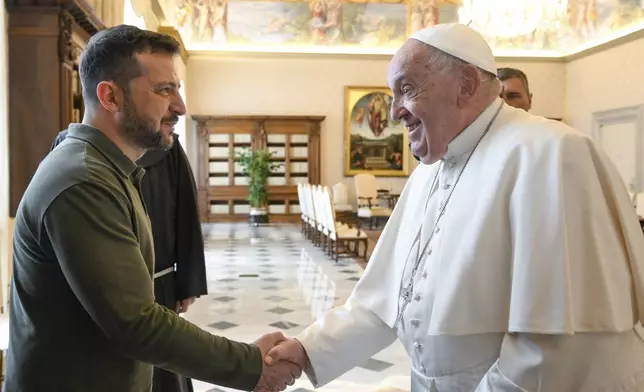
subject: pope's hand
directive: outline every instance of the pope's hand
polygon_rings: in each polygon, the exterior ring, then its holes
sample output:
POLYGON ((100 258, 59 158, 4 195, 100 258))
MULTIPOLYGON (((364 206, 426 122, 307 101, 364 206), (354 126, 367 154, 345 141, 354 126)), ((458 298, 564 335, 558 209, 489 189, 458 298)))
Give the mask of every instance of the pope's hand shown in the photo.
POLYGON ((302 369, 307 369, 309 360, 305 350, 301 343, 296 339, 292 338, 281 342, 269 351, 265 358, 265 364, 272 365, 281 361, 287 361, 298 365, 302 369))
MULTIPOLYGON (((303 369, 298 364, 287 361, 274 361, 269 365, 263 360, 262 374, 254 390, 256 392, 271 392, 284 390, 288 385, 292 385, 295 379, 300 377, 303 369)), ((277 345, 288 340, 281 332, 275 332, 264 335, 253 343, 259 347, 263 358, 266 358, 267 353, 277 345)))

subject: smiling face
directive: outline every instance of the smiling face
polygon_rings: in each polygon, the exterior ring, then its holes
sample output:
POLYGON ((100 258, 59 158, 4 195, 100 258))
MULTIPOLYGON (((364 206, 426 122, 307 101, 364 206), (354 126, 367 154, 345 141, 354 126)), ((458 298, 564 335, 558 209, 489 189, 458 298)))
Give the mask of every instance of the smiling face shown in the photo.
POLYGON ((437 69, 435 62, 430 61, 431 47, 414 40, 409 40, 401 47, 392 60, 389 70, 388 82, 393 94, 393 100, 391 110, 391 118, 402 123, 407 129, 412 152, 416 156, 425 164, 431 164, 442 158, 447 149, 447 145, 458 132, 461 114, 459 106, 459 84, 460 76, 457 71, 449 67, 445 69, 437 69))
POLYGON ((142 74, 131 81, 125 92, 121 127, 126 137, 139 147, 146 149, 167 149, 172 148, 174 127, 181 115, 185 115, 186 111, 185 105, 179 93, 180 82, 175 68, 174 55, 163 53, 142 53, 136 55, 141 68, 142 74))

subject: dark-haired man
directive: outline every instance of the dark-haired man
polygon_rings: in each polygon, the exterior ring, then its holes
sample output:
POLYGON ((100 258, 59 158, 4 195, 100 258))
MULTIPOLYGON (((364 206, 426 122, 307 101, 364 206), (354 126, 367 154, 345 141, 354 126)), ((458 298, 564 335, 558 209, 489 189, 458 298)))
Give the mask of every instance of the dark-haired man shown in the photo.
POLYGON ((253 344, 246 344, 211 335, 155 302, 154 291, 154 247, 151 227, 141 195, 141 182, 145 171, 134 163, 148 150, 169 149, 173 142, 173 128, 179 116, 185 114, 185 107, 178 91, 179 83, 173 63, 179 49, 178 43, 168 36, 122 25, 99 32, 90 39, 81 57, 80 74, 86 110, 82 124, 70 124, 68 137, 42 161, 24 195, 16 216, 14 243, 14 269, 10 305, 10 334, 5 392, 59 391, 74 392, 146 392, 152 390, 152 365, 192 378, 241 390, 283 390, 302 370, 285 361, 277 366, 263 366, 262 359, 267 351, 285 337, 281 333, 265 334, 253 344))
POLYGON ((530 93, 528 79, 524 72, 515 68, 504 67, 497 70, 497 75, 503 86, 501 97, 508 105, 527 111, 531 110, 532 93, 530 93))

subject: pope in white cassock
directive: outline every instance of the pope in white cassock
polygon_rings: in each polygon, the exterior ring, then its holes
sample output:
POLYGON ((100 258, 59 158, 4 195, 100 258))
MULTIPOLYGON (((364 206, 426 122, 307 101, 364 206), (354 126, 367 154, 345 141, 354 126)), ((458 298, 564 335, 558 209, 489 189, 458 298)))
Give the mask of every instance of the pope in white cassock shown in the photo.
POLYGON ((400 339, 412 359, 411 390, 448 392, 589 391, 644 391, 644 343, 637 330, 644 314, 644 237, 622 181, 613 164, 588 136, 562 124, 507 106, 499 97, 500 89, 493 52, 479 34, 462 24, 442 24, 416 32, 398 51, 391 62, 388 80, 393 93, 392 118, 402 121, 408 130, 412 151, 422 162, 410 177, 363 276, 345 305, 332 310, 298 336, 275 347, 266 358, 267 365, 281 358, 300 364, 315 387, 324 385, 400 339))

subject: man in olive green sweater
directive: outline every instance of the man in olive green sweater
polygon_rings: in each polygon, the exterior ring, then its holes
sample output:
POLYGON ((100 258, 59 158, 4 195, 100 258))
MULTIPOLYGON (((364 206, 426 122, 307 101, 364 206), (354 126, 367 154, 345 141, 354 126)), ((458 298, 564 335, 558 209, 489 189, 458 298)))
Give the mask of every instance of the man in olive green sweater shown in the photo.
POLYGON ((141 179, 145 171, 134 163, 149 149, 168 149, 172 143, 173 126, 186 110, 178 91, 179 81, 173 63, 180 46, 171 37, 128 26, 120 26, 97 33, 89 42, 81 58, 80 73, 86 110, 82 124, 70 124, 68 138, 42 161, 22 199, 15 221, 14 266, 10 304, 10 335, 5 392, 145 392, 151 390, 153 365, 191 378, 242 390, 282 390, 302 373, 300 368, 287 362, 274 366, 264 365, 263 359, 268 350, 286 338, 280 333, 266 334, 253 344, 246 344, 211 335, 172 312, 155 303, 153 282, 154 256, 150 224, 140 192, 141 179))

